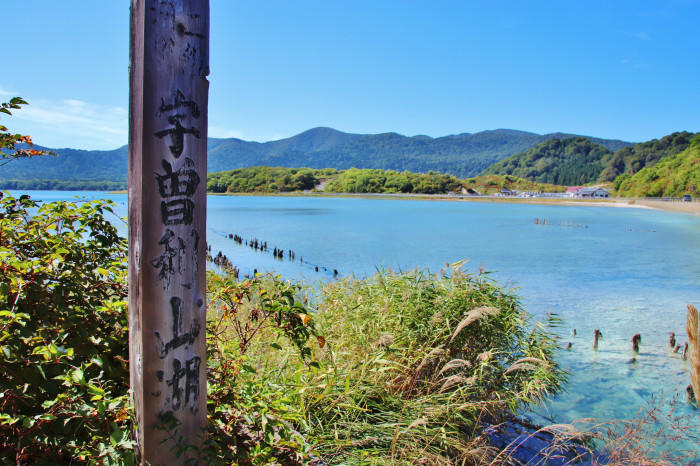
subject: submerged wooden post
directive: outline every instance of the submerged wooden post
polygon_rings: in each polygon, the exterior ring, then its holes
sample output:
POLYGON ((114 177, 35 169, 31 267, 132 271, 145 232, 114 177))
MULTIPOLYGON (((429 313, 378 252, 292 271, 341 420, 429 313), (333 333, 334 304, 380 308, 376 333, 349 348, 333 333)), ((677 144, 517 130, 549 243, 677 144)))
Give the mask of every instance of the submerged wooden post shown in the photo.
POLYGON ((688 352, 688 359, 690 368, 691 384, 696 400, 700 405, 700 323, 697 309, 691 304, 687 304, 687 318, 686 329, 689 341, 688 352))
POLYGON ((205 260, 207 133, 209 26, 209 0, 131 0, 129 154, 129 303, 130 373, 136 416, 139 461, 143 464, 180 464, 195 457, 195 453, 178 454, 178 448, 201 446, 206 433, 205 260))

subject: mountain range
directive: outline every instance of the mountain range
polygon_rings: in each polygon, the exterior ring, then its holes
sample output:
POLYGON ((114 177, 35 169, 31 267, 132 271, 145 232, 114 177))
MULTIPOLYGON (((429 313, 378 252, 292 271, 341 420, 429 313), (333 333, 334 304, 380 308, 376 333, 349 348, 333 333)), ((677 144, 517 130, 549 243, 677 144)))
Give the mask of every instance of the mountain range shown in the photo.
MULTIPOLYGON (((435 138, 423 135, 408 137, 396 133, 366 134, 345 133, 331 128, 318 127, 288 138, 261 143, 233 138, 226 139, 210 138, 208 142, 208 172, 216 172, 251 166, 271 166, 345 169, 350 168, 375 168, 412 171, 422 173, 436 171, 462 177, 475 176, 494 163, 550 139, 574 137, 578 135, 558 133, 542 134, 506 129, 501 129, 453 135, 435 138)), ((125 181, 127 177, 128 146, 106 151, 70 149, 54 149, 34 146, 35 148, 50 150, 59 155, 17 160, 0 169, 0 180, 78 180, 125 181)), ((613 152, 633 144, 620 140, 588 138, 613 152)))

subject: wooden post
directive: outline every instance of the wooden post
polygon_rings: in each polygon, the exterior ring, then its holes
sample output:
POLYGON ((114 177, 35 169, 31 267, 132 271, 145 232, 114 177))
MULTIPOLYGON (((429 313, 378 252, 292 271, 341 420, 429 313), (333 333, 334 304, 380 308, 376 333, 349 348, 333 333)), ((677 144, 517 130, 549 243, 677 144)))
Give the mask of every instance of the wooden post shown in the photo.
POLYGON ((691 384, 696 401, 700 406, 700 322, 697 308, 691 304, 687 304, 687 318, 686 329, 689 341, 688 352, 688 359, 690 368, 691 384))
POLYGON ((197 456, 191 450, 184 454, 179 449, 190 446, 200 447, 206 435, 206 358, 205 335, 206 324, 205 283, 207 130, 209 29, 209 0, 131 0, 129 175, 129 304, 130 372, 137 425, 138 456, 141 464, 170 465, 181 464, 197 456))

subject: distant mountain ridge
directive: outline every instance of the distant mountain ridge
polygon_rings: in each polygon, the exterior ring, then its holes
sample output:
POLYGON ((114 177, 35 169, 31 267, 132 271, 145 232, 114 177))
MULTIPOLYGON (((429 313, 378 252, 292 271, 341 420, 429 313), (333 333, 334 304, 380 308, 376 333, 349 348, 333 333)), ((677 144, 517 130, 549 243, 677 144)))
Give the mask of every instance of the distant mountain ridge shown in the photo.
MULTIPOLYGON (((436 171, 462 177, 474 176, 492 164, 515 153, 524 151, 551 138, 572 137, 577 136, 557 133, 543 135, 516 130, 502 129, 452 135, 435 138, 423 135, 408 137, 397 133, 365 134, 346 133, 331 128, 317 127, 288 138, 260 143, 233 138, 227 139, 210 138, 208 142, 208 172, 216 172, 252 166, 269 166, 347 169, 348 168, 376 168, 423 173, 436 171)), ((123 146, 110 151, 90 151, 67 148, 61 149, 40 148, 54 151, 59 157, 43 157, 27 160, 17 160, 0 169, 0 180, 104 180, 123 181, 127 179, 128 148, 123 146)), ((618 140, 588 138, 614 152, 633 144, 618 140)))

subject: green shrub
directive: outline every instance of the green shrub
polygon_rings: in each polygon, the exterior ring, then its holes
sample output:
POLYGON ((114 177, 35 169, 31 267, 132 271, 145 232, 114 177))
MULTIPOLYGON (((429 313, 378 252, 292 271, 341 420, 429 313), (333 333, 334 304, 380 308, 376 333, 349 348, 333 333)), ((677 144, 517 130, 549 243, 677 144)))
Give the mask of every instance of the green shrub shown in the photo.
POLYGON ((126 307, 126 244, 105 216, 113 210, 107 202, 59 202, 40 205, 25 195, 17 199, 4 192, 0 198, 0 339, 2 353, 0 359, 0 456, 18 463, 31 463, 40 458, 52 458, 60 462, 71 458, 100 461, 128 458, 131 452, 129 420, 127 348, 128 326, 126 307))
MULTIPOLYGON (((549 329, 558 322, 554 316, 531 326, 517 299, 482 274, 475 276, 462 272, 458 266, 442 276, 419 272, 382 272, 366 279, 347 279, 323 285, 313 294, 317 309, 308 315, 320 336, 311 356, 299 357, 305 351, 277 332, 260 332, 257 339, 249 345, 243 358, 236 346, 243 340, 231 330, 217 333, 229 347, 228 356, 212 358, 233 367, 227 376, 210 381, 210 392, 225 386, 224 380, 234 380, 239 394, 218 405, 234 407, 225 418, 219 418, 219 429, 226 429, 222 419, 235 419, 235 414, 253 416, 246 424, 262 429, 261 414, 275 421, 268 441, 252 443, 268 449, 267 457, 284 445, 294 445, 295 450, 319 455, 330 464, 403 464, 418 460, 431 464, 481 461, 485 446, 480 421, 501 419, 501 415, 539 402, 560 388, 565 376, 554 361, 555 341, 549 329)), ((233 302, 257 302, 236 297, 242 289, 229 285, 216 287, 233 302)), ((294 304, 298 304, 303 289, 296 289, 294 304)), ((263 307, 246 304, 248 311, 263 307)))

